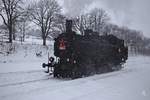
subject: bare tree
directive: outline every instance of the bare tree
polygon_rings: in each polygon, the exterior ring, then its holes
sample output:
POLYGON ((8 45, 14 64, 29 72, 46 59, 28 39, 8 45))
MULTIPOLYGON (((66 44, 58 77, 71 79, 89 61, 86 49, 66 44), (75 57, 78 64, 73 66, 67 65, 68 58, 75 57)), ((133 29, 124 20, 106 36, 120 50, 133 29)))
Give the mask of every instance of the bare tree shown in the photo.
POLYGON ((61 8, 60 7, 56 1, 54 0, 41 0, 39 1, 34 4, 30 5, 30 9, 29 9, 31 14, 31 18, 34 23, 40 27, 42 35, 41 33, 41 36, 43 40, 43 45, 46 45, 46 40, 48 36, 52 30, 53 25, 55 20, 56 14, 60 13, 61 8))
POLYGON ((28 20, 28 16, 24 16, 20 17, 17 21, 16 30, 17 28, 17 33, 20 33, 18 34, 20 39, 21 43, 25 41, 25 37, 26 33, 25 35, 27 29, 29 28, 28 24, 29 24, 28 20))
POLYGON ((89 14, 90 14, 89 18, 90 17, 89 21, 90 19, 89 23, 90 22, 89 24, 91 28, 92 27, 95 31, 99 32, 103 32, 102 31, 105 26, 105 25, 109 19, 108 15, 105 10, 97 8, 93 9, 89 14))
POLYGON ((85 15, 82 15, 76 18, 74 18, 73 22, 75 30, 79 30, 82 36, 83 34, 84 36, 84 31, 87 27, 85 26, 87 25, 86 20, 87 16, 86 18, 85 15))
POLYGON ((18 17, 21 16, 22 12, 23 14, 21 4, 22 2, 23 4, 22 0, 0 0, 0 15, 3 20, 4 24, 7 26, 9 33, 9 42, 12 43, 13 35, 14 34, 13 31, 15 23, 18 17))
POLYGON ((75 23, 76 28, 83 34, 84 30, 87 29, 91 29, 95 31, 100 33, 104 31, 106 24, 109 20, 110 19, 108 15, 105 10, 99 8, 95 8, 93 9, 88 13, 81 15, 80 17, 76 18, 75 23))
POLYGON ((66 23, 65 25, 66 21, 66 17, 65 16, 61 14, 57 14, 55 20, 55 26, 59 29, 61 33, 64 32, 65 32, 66 28, 66 23))
POLYGON ((64 15, 60 14, 56 14, 54 21, 54 24, 53 22, 51 29, 52 27, 51 32, 52 33, 48 36, 53 39, 54 38, 55 38, 60 34, 65 32, 66 30, 66 23, 65 25, 66 21, 66 17, 64 15))

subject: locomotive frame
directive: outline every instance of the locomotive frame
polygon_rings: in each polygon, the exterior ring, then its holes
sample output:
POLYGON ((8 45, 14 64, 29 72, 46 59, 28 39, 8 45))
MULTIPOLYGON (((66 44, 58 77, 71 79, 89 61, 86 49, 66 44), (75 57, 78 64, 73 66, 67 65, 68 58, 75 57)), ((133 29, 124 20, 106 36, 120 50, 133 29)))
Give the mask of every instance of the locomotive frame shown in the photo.
POLYGON ((47 64, 43 64, 43 67, 47 66, 49 67, 53 67, 54 71, 53 73, 54 77, 61 78, 59 77, 66 78, 70 78, 74 79, 75 78, 79 78, 85 76, 93 75, 94 74, 108 72, 112 71, 119 70, 122 68, 122 64, 125 63, 128 57, 128 49, 124 44, 124 40, 122 40, 113 35, 105 35, 99 36, 97 33, 90 30, 86 30, 84 34, 85 35, 79 35, 72 31, 72 20, 67 20, 66 23, 66 32, 61 34, 55 39, 54 46, 54 55, 58 58, 59 58, 57 62, 55 64, 51 64, 55 62, 51 61, 47 64))

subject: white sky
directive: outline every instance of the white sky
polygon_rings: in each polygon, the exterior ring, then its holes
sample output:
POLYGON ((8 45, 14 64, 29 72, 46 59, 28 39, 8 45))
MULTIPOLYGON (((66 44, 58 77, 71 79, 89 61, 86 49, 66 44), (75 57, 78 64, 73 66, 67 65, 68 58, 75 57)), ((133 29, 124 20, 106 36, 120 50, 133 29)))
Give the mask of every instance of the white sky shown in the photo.
MULTIPOLYGON (((148 37, 150 37, 150 10, 150 0, 56 0, 59 2, 63 9, 62 11, 68 15, 71 16, 76 16, 78 15, 85 10, 96 7, 103 8, 110 15, 111 19, 112 22, 119 25, 124 26, 128 26, 129 28, 143 31, 143 34, 148 37)), ((25 0, 28 1, 33 1, 31 0, 25 0)), ((1 18, 0 21, 1 22, 2 22, 1 18)))
POLYGON ((123 26, 128 26, 129 28, 143 31, 144 35, 148 37, 150 37, 150 17, 150 0, 58 0, 61 4, 62 5, 64 10, 68 15, 73 16, 79 15, 82 11, 83 13, 83 9, 88 9, 96 7, 102 8, 106 10, 111 17, 111 21, 116 24, 123 26))

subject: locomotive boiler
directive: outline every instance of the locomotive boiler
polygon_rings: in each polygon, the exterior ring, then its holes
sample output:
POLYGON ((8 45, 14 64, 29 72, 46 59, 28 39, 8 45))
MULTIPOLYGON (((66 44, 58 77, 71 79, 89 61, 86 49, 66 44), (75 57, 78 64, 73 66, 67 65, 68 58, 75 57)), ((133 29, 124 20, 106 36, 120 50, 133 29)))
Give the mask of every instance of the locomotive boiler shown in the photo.
POLYGON ((79 78, 85 76, 113 71, 118 70, 122 68, 122 64, 127 60, 128 56, 128 49, 124 44, 124 40, 120 39, 113 35, 101 35, 101 36, 96 32, 91 31, 93 30, 85 30, 84 35, 81 35, 77 34, 73 31, 72 30, 72 20, 67 20, 66 23, 66 32, 61 34, 55 39, 54 46, 54 54, 57 58, 57 62, 52 66, 52 64, 51 63, 43 65, 44 66, 54 67, 53 68, 53 73, 54 77, 63 78, 79 78))

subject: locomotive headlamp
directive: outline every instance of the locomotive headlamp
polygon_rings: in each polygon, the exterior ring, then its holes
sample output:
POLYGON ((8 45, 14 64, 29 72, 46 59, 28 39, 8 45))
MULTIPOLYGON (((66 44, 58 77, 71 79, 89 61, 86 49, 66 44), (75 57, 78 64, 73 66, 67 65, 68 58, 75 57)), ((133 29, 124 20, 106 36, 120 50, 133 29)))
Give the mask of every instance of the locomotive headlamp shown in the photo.
POLYGON ((118 50, 119 54, 121 51, 120 47, 118 50))
POLYGON ((68 63, 70 61, 68 57, 67 60, 68 63))
POLYGON ((50 57, 49 60, 51 62, 55 61, 54 60, 54 57, 50 57))
POLYGON ((74 60, 73 63, 76 64, 76 60, 74 60))

